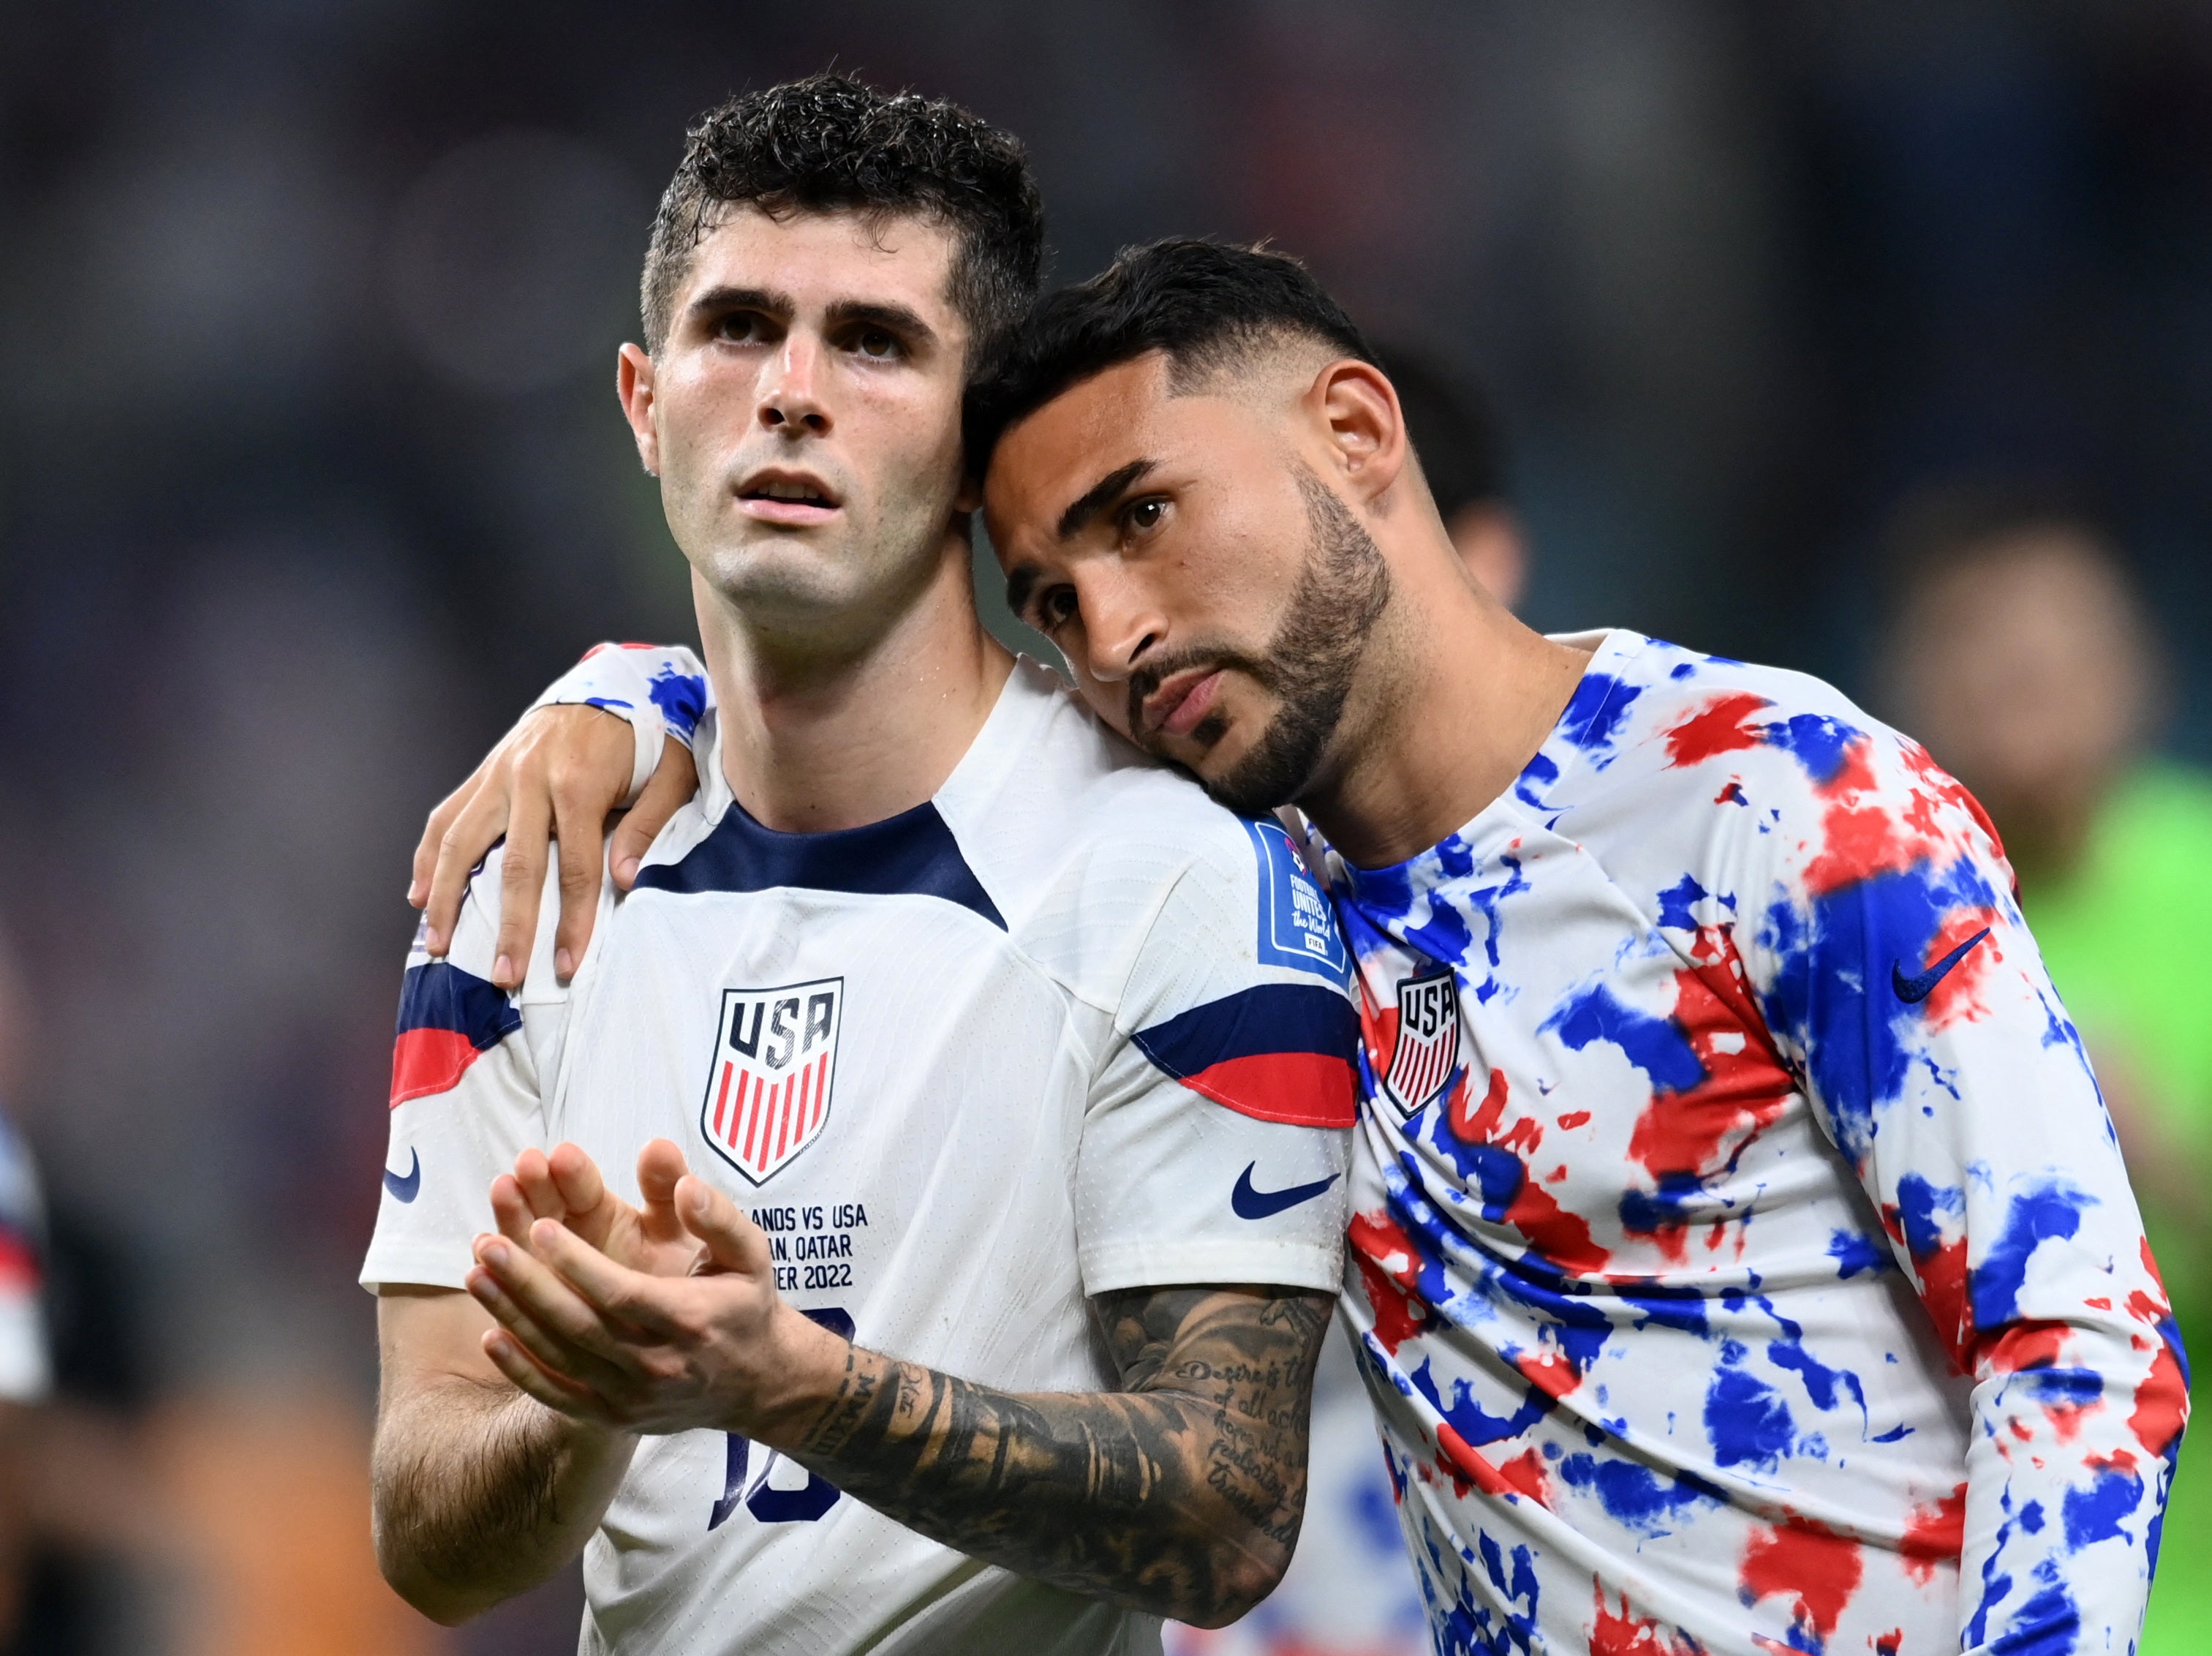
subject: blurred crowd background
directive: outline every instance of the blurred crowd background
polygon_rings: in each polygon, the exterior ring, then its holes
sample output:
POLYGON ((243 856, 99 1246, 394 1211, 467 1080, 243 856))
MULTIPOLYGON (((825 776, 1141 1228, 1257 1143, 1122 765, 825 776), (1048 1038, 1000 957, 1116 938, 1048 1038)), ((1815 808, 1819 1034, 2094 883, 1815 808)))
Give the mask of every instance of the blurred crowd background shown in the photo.
MULTIPOLYGON (((1120 245, 1174 232, 1269 239, 1308 259, 1403 368, 1417 441, 1449 485, 1472 562, 1547 629, 1615 624, 1822 674, 1929 743, 1996 816, 2062 991, 2088 1032, 2186 1326, 2212 1350, 2212 5, 2199 0, 1134 0, 545 4, 0 0, 0 1096, 44 1178, 44 1213, 0 1142, 0 1302, 42 1287, 54 1373, 46 1400, 0 1416, 0 1651, 520 1653, 574 1647, 572 1582, 453 1635, 414 1617, 375 1579, 366 1525, 374 1305, 352 1282, 376 1205, 407 859, 423 816, 545 681, 596 638, 691 636, 686 581, 611 394, 651 212, 690 117, 727 94, 830 64, 962 100, 1026 138, 1046 189, 1057 277, 1087 276, 1120 245)), ((1180 1644, 1220 1656, 1384 1656, 1423 1644, 1361 1403, 1334 1355, 1315 1452, 1320 1487, 1292 1583, 1242 1627, 1180 1644)), ((2212 1499, 2185 1466, 2148 1652, 2212 1649, 2212 1499)))

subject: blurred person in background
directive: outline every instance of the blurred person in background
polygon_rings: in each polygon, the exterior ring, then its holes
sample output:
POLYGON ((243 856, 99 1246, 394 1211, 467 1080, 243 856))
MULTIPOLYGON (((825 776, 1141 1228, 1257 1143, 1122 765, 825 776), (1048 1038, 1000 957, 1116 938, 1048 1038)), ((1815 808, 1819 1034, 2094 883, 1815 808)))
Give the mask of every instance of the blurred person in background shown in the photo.
MULTIPOLYGON (((167 1509, 144 1426, 143 1331, 134 1315, 126 1269, 112 1243, 68 1207, 48 1203, 28 1145, 6 1115, 0 1112, 0 1656, 58 1656, 171 1646, 161 1581, 173 1555, 164 1547, 158 1514, 167 1509)), ((0 1105, 16 1093, 29 1062, 24 983, 4 940, 0 938, 0 1105)))
POLYGON ((46 1397, 50 1376, 40 1300, 40 1202, 28 1155, 11 1125, 0 1116, 0 1648, 5 1648, 19 1622, 26 1591, 32 1526, 30 1470, 26 1462, 35 1406, 46 1397))
MULTIPOLYGON (((2167 676, 2166 652, 2111 533, 2063 499, 2021 490, 1967 484, 1927 493, 1902 512, 1890 538, 1896 590, 1883 678, 1905 725, 1979 798, 2000 832, 2020 883, 2020 898, 2057 987, 2088 1043, 2187 1349, 2212 1350, 2212 778, 2154 752, 2167 676)), ((2157 1580, 2142 1647, 2146 1656, 2212 1650, 2212 1584, 2198 1568, 2166 1568, 2157 1580)), ((2201 1561, 2212 1548, 2212 1437, 2186 1438, 2162 1541, 2168 1561, 2201 1561)))

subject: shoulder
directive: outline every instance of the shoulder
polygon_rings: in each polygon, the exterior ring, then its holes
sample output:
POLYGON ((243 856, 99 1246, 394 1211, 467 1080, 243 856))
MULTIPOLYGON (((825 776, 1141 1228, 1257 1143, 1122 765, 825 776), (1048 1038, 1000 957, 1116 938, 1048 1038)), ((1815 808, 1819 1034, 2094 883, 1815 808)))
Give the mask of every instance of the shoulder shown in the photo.
POLYGON ((1054 674, 1025 659, 974 754, 937 796, 936 803, 972 867, 1016 930, 1072 881, 1088 886, 1104 903, 1099 916, 1122 919, 1157 905, 1160 895, 1196 863, 1229 870, 1252 864, 1254 855, 1246 826, 1187 777, 1153 761, 1100 722, 1054 674))
POLYGON ((937 802, 977 876, 996 902, 1018 943, 1049 971, 1067 980, 1089 999, 1109 999, 1172 904, 1173 946, 1197 953, 1252 959, 1265 953, 1270 902, 1280 911, 1280 950, 1287 959, 1310 953, 1342 959, 1324 902, 1279 825, 1246 820, 1215 803, 1192 780, 1153 761, 1099 722, 1054 676, 1025 661, 1010 693, 1021 716, 1000 730, 989 763, 954 778, 937 802))
POLYGON ((1809 674, 1695 653, 1654 640, 1640 640, 1612 677, 1603 715, 1561 722, 1572 751, 1562 758, 1558 784, 1543 800, 1559 831, 1584 843, 1618 875, 1650 862, 1651 876, 1701 875, 1705 867, 1756 861, 1784 883, 1827 891, 1927 861, 1947 865, 1968 850, 1979 860, 2002 860, 2002 849, 1978 804, 1912 740, 1870 715, 1835 687, 1809 674))

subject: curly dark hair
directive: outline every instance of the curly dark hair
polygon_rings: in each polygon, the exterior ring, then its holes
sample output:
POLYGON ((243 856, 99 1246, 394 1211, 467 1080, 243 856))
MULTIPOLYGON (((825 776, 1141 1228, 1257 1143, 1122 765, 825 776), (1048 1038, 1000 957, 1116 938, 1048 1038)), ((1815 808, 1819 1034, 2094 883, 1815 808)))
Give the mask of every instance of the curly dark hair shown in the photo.
POLYGON ((737 204, 753 205, 770 214, 852 211, 871 216, 915 213, 948 225, 957 238, 950 295, 972 329, 971 363, 982 362, 1035 296, 1044 247, 1042 199, 1022 146, 1012 136, 948 100, 906 93, 888 96, 847 76, 823 73, 730 99, 692 125, 682 161, 662 198, 651 235, 641 284, 642 321, 647 350, 659 352, 698 242, 737 204))
POLYGON ((1083 283, 1060 289, 1039 301, 970 391, 966 416, 969 463, 980 472, 1003 431, 1082 380, 1158 350, 1167 353, 1174 387, 1194 384, 1278 339, 1303 338, 1345 356, 1376 364, 1377 356, 1348 315, 1297 258, 1265 247, 1176 237, 1121 251, 1107 270, 1083 283))

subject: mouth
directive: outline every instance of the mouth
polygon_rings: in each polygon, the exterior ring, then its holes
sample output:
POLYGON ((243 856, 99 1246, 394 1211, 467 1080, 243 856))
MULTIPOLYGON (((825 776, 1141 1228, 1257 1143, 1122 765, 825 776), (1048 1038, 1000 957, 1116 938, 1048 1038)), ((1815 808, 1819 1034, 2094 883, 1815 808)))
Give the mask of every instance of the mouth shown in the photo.
POLYGON ((787 527, 807 527, 828 521, 840 510, 841 502, 823 480, 811 472, 786 468, 769 468, 749 475, 736 490, 741 513, 757 521, 787 527))
POLYGON ((1189 669, 1172 675, 1161 683, 1144 702, 1141 711, 1142 727, 1163 735, 1187 737, 1207 715, 1218 695, 1224 670, 1218 668, 1189 669))

